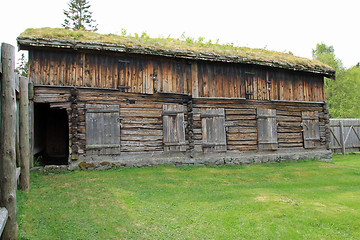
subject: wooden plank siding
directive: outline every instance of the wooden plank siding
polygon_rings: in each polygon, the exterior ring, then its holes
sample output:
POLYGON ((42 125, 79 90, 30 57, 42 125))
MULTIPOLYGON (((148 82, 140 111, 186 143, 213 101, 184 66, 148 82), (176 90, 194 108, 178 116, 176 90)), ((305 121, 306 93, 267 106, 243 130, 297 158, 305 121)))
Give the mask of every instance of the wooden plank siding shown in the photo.
POLYGON ((92 53, 76 52, 75 53, 54 51, 36 50, 38 51, 30 51, 29 57, 30 65, 30 78, 35 85, 68 86, 86 87, 110 89, 121 89, 125 92, 129 92, 151 94, 155 92, 191 94, 191 65, 182 60, 154 59, 147 57, 135 57, 123 55, 97 54, 92 53))
POLYGON ((67 86, 88 87, 110 89, 120 89, 125 92, 148 94, 153 94, 157 92, 184 94, 196 97, 237 98, 243 98, 259 100, 319 101, 324 101, 324 92, 323 77, 316 74, 243 64, 199 61, 189 61, 182 59, 146 56, 140 55, 136 56, 123 53, 103 53, 38 50, 30 50, 29 55, 29 73, 31 81, 36 85, 67 86))

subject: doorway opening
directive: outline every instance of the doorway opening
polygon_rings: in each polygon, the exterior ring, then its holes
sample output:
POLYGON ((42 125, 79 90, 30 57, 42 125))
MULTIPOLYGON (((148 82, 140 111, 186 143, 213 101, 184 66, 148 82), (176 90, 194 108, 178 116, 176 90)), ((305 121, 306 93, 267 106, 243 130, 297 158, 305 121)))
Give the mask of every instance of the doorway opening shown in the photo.
POLYGON ((34 153, 36 160, 39 165, 67 165, 69 156, 69 132, 68 115, 66 109, 54 108, 50 108, 50 105, 46 103, 34 103, 34 153))

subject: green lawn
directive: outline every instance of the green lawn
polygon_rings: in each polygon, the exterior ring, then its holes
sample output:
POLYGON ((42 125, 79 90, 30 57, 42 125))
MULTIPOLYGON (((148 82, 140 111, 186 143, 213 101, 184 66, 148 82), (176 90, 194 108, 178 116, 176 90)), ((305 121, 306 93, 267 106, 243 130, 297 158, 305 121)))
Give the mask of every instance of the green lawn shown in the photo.
POLYGON ((360 154, 350 154, 346 156, 334 155, 334 163, 329 163, 312 160, 297 162, 265 164, 242 166, 198 166, 184 167, 162 166, 150 168, 125 168, 102 171, 78 171, 63 173, 31 175, 31 189, 29 193, 18 192, 19 234, 20 239, 360 239, 360 154))

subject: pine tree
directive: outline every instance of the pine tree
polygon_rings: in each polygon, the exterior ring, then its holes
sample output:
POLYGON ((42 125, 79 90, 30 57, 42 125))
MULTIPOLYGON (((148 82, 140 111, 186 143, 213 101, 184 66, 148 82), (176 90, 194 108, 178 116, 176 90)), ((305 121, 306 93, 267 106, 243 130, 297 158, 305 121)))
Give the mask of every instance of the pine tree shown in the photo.
POLYGON ((80 30, 97 31, 97 24, 94 23, 96 22, 92 17, 92 12, 88 10, 91 6, 87 0, 70 0, 68 4, 69 9, 63 11, 65 16, 65 19, 63 24, 62 25, 65 29, 80 30))

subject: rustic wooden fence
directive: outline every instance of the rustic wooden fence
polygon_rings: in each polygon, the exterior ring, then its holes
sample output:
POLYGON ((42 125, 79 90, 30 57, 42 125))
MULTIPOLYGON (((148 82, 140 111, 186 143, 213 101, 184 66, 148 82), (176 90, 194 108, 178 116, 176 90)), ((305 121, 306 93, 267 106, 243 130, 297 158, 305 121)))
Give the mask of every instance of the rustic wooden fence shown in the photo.
POLYGON ((29 108, 30 104, 28 93, 28 79, 24 77, 15 74, 15 48, 11 45, 2 42, 1 46, 0 77, 0 91, 1 95, 0 102, 1 109, 0 114, 0 170, 0 235, 1 239, 17 239, 17 232, 18 230, 16 212, 16 193, 17 185, 24 191, 29 191, 29 167, 32 162, 31 154, 29 128, 30 121, 29 114, 31 108, 29 108))
POLYGON ((347 152, 360 152, 360 119, 330 119, 330 148, 335 154, 340 152, 344 154, 347 152))

